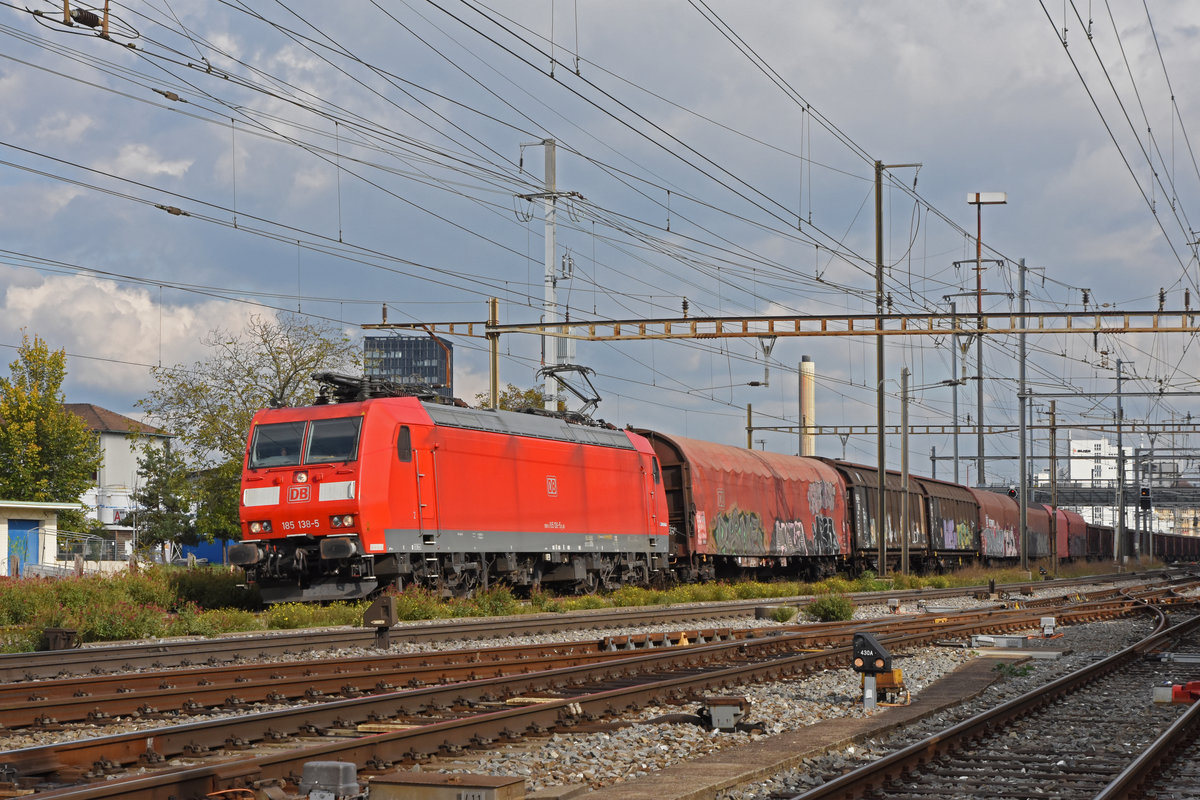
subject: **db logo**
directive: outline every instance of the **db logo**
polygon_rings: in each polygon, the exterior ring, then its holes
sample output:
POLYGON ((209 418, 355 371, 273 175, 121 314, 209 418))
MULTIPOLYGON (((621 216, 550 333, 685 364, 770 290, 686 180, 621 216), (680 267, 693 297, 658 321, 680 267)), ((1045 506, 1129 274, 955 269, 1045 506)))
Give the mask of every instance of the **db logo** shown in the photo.
POLYGON ((552 475, 547 475, 546 480, 547 496, 556 497, 558 493, 557 477, 552 475))
POLYGON ((293 503, 309 502, 310 498, 310 486, 306 485, 288 487, 287 494, 287 503, 293 503))

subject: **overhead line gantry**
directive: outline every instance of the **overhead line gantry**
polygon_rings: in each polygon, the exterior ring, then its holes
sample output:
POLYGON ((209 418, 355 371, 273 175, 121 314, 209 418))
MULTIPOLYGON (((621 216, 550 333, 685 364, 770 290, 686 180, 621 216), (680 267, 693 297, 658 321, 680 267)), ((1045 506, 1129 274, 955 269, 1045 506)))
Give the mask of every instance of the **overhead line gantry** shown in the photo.
POLYGON ((364 329, 421 330, 443 335, 489 338, 508 333, 523 333, 590 341, 603 341, 779 337, 909 336, 1066 334, 1198 333, 1197 313, 1187 310, 1142 312, 1114 311, 1017 313, 986 312, 982 314, 939 312, 916 314, 787 315, 783 316, 708 317, 606 320, 577 320, 553 323, 446 322, 436 323, 389 323, 363 324, 364 329))

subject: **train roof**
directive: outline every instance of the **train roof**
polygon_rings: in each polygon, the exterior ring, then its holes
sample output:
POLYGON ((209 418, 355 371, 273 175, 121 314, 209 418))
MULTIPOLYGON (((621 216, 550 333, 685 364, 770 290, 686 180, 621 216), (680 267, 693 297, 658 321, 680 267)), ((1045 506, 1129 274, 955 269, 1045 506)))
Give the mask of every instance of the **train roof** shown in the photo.
POLYGON ((660 441, 671 447, 681 460, 685 460, 695 468, 701 468, 716 473, 739 473, 769 476, 780 479, 798 481, 826 481, 839 482, 836 470, 820 460, 749 449, 744 447, 720 444, 641 429, 636 429, 636 433, 645 436, 653 443, 660 441))
POLYGON ((532 413, 485 409, 476 409, 422 402, 422 406, 436 425, 514 435, 626 449, 636 449, 627 433, 619 429, 572 423, 556 417, 532 413))

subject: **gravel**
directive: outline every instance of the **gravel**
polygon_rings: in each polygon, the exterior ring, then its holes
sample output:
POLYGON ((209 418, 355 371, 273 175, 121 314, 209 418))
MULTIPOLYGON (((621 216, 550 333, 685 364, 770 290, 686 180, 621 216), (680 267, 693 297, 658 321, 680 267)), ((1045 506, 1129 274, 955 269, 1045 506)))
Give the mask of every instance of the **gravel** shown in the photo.
MULTIPOLYGON (((697 714, 698 704, 646 707, 603 732, 557 734, 447 759, 436 759, 422 768, 426 771, 478 773, 524 777, 527 791, 572 784, 596 788, 640 777, 680 762, 784 732, 797 730, 822 720, 848 716, 864 716, 859 676, 847 668, 824 671, 792 680, 730 688, 722 693, 747 697, 751 704, 743 722, 758 723, 758 731, 713 732, 694 724, 653 721, 666 715, 697 714)), ((902 741, 868 742, 814 759, 773 779, 725 792, 721 800, 760 800, 771 794, 800 792, 831 775, 913 741, 1107 655, 1146 635, 1150 627, 1148 619, 1139 618, 1061 628, 1063 638, 1054 641, 1073 652, 1058 660, 1033 660, 1028 674, 1006 676, 972 702, 904 729, 902 741)), ((934 681, 976 656, 964 648, 925 647, 894 656, 894 663, 904 671, 906 685, 914 698, 934 681)), ((100 726, 80 726, 61 731, 21 733, 0 738, 0 749, 14 749, 133 730, 147 730, 164 725, 162 721, 127 719, 100 726)), ((557 634, 447 643, 410 643, 393 636, 393 652, 480 648, 537 642, 578 641, 590 632, 572 627, 557 634)), ((378 652, 358 649, 331 653, 327 651, 294 654, 291 659, 348 657, 378 652)), ((857 620, 888 616, 887 605, 861 606, 854 612, 857 620)), ((678 626, 656 626, 645 628, 597 632, 597 636, 673 631, 678 626)), ((971 598, 936 600, 937 607, 976 608, 982 604, 971 598)), ((740 620, 738 627, 778 625, 770 620, 740 620)), ((1063 590, 1047 590, 1033 595, 1058 597, 1063 590)), ((732 627, 727 620, 717 627, 732 627)))
MULTIPOLYGON (((565 733, 456 757, 453 761, 435 760, 423 768, 428 771, 477 773, 525 777, 527 792, 574 783, 597 788, 632 779, 723 748, 742 745, 772 735, 797 730, 822 720, 867 714, 861 703, 860 675, 847 668, 824 671, 792 680, 735 687, 722 693, 747 697, 752 704, 743 721, 760 724, 762 731, 724 733, 685 723, 658 723, 651 721, 664 715, 697 714, 698 704, 648 707, 627 719, 628 725, 609 732, 579 734, 565 733)), ((868 742, 819 758, 769 780, 722 793, 721 800, 761 800, 771 794, 798 793, 866 760, 877 757, 1102 658, 1144 637, 1153 626, 1147 618, 1137 618, 1059 628, 1062 638, 1053 640, 1055 645, 1073 651, 1058 660, 1031 660, 1027 674, 1013 673, 998 681, 972 702, 910 726, 888 742, 868 742)), ((925 647, 894 657, 894 665, 904 670, 906 684, 913 698, 939 678, 977 656, 965 648, 925 647)), ((883 605, 857 608, 855 618, 876 618, 890 613, 883 605)), ((979 602, 966 599, 937 601, 937 606, 978 607, 979 602)), ((1062 595, 1059 589, 1035 592, 1034 597, 1062 595)))

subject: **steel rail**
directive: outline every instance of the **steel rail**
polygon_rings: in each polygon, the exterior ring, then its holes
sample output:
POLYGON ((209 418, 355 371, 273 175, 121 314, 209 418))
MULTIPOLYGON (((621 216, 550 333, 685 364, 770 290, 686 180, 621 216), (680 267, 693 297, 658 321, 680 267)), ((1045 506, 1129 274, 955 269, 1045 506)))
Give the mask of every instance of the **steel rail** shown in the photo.
MULTIPOLYGON (((855 631, 893 630, 906 626, 924 626, 937 616, 907 616, 858 621, 743 629, 710 629, 611 637, 568 643, 510 646, 463 651, 437 651, 337 659, 295 661, 94 677, 82 688, 77 678, 0 685, 0 727, 7 729, 43 728, 84 721, 99 723, 120 716, 155 718, 196 714, 215 707, 234 709, 261 702, 316 701, 331 695, 349 697, 391 691, 398 687, 449 682, 527 672, 550 664, 585 663, 623 658, 633 651, 719 641, 743 640, 790 635, 802 647, 830 646, 848 641, 855 631)), ((958 626, 986 618, 996 625, 995 608, 958 611, 949 616, 958 626)), ((1026 604, 1025 609, 1045 609, 1046 603, 1026 604)))
POLYGON ((1200 729, 1200 702, 1194 702, 1188 710, 1165 731, 1136 759, 1100 792, 1093 800, 1127 800, 1146 796, 1145 791, 1154 780, 1164 764, 1172 761, 1179 751, 1193 744, 1200 729))
MULTIPOLYGON (((250 635, 232 634, 209 639, 170 639, 95 646, 45 652, 0 654, 0 683, 41 680, 78 675, 221 664, 268 659, 277 655, 295 655, 307 652, 374 646, 374 629, 362 628, 336 628, 250 635)), ((555 633, 563 629, 602 629, 632 625, 678 624, 742 618, 753 615, 756 608, 766 605, 803 605, 813 600, 812 594, 778 598, 724 601, 715 603, 592 610, 555 614, 549 613, 479 619, 398 624, 389 631, 394 640, 421 642, 555 633)), ((858 603, 882 602, 888 599, 934 599, 969 595, 983 586, 940 589, 891 590, 851 594, 858 603)), ((1043 589, 1126 581, 1139 576, 1127 572, 1083 578, 1031 581, 997 585, 997 591, 1014 593, 1036 586, 1043 589)), ((1191 580, 1188 572, 1157 570, 1141 575, 1140 580, 1191 580)))
POLYGON ((1200 615, 1167 629, 1167 616, 1158 608, 1146 606, 1159 617, 1155 630, 1141 641, 1109 657, 1004 703, 994 708, 857 769, 853 770, 799 795, 795 795, 791 800, 823 800, 851 798, 864 795, 903 775, 906 771, 934 761, 940 754, 956 749, 961 742, 985 736, 991 731, 1025 715, 1079 689, 1101 676, 1117 670, 1126 664, 1159 647, 1172 638, 1200 628, 1200 615))
MULTIPOLYGON (((665 697, 682 697, 713 688, 724 688, 750 680, 779 677, 807 669, 847 664, 852 648, 843 646, 693 674, 654 680, 642 684, 541 702, 534 708, 488 712, 465 720, 434 722, 413 729, 259 757, 210 765, 182 774, 177 771, 147 779, 108 779, 101 786, 71 787, 40 793, 44 798, 155 797, 184 797, 187 782, 209 776, 198 784, 206 791, 239 787, 263 780, 287 780, 299 774, 304 762, 329 755, 377 769, 435 752, 452 752, 464 746, 518 737, 521 731, 568 727, 578 719, 596 718, 665 697)), ((330 703, 293 712, 274 712, 238 717, 239 740, 223 744, 239 748, 261 739, 280 741, 281 716, 291 713, 312 717, 307 726, 316 733, 324 726, 353 727, 343 716, 364 703, 370 703, 375 717, 402 716, 412 710, 428 713, 473 703, 466 698, 481 689, 495 696, 505 695, 504 678, 330 703)), ((658 669, 699 669, 707 650, 723 650, 726 657, 761 658, 790 649, 785 636, 736 643, 688 648, 689 652, 656 652, 597 668, 590 680, 613 680, 658 669)), ((150 752, 158 760, 196 735, 196 726, 183 726, 169 731, 150 731, 122 739, 120 758, 129 759, 150 752)), ((60 770, 73 763, 83 768, 70 749, 84 746, 70 743, 59 749, 40 748, 9 753, 10 769, 19 773, 60 770)), ((589 680, 586 668, 570 668, 526 677, 528 692, 555 692, 563 685, 589 680)), ((930 625, 926 632, 887 638, 893 647, 936 641, 950 630, 987 629, 984 621, 975 626, 930 625)), ((1122 604, 1110 604, 1110 610, 1127 612, 1136 606, 1127 600, 1122 604)), ((1030 627, 1037 615, 1026 609, 1024 627, 1030 627)), ((1019 624, 1016 613, 1007 613, 1005 623, 1019 624)), ((1099 612, 1094 609, 1077 612, 1086 619, 1099 612)), ((192 753, 206 752, 207 746, 192 746, 192 753)))

